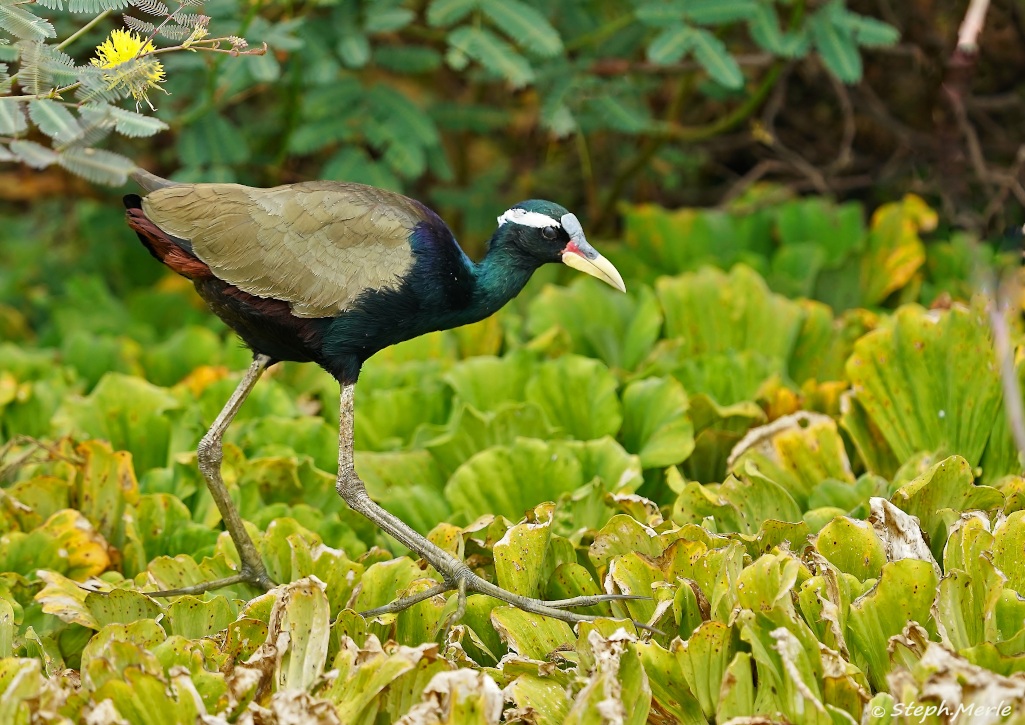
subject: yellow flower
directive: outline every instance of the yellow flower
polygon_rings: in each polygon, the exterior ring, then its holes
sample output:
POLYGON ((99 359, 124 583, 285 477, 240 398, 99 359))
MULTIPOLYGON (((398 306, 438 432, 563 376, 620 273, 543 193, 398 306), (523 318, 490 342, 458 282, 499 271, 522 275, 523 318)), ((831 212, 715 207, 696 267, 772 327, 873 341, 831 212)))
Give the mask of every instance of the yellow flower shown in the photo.
POLYGON ((124 72, 104 74, 104 78, 113 88, 120 85, 126 88, 136 100, 148 100, 147 95, 149 88, 159 88, 158 84, 166 80, 162 64, 156 59, 144 57, 156 51, 150 39, 144 40, 134 32, 124 29, 116 29, 111 32, 111 36, 96 48, 97 57, 90 60, 93 66, 105 69, 114 69, 138 58, 141 62, 135 67, 130 67, 124 72))

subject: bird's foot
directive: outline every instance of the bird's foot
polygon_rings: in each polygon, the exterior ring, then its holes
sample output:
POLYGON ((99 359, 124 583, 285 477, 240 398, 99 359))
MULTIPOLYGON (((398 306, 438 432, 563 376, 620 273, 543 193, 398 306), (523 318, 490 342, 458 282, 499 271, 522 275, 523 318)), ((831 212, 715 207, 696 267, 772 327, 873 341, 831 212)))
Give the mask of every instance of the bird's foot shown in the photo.
POLYGON ((210 591, 239 584, 247 584, 261 589, 266 592, 273 588, 275 584, 270 578, 261 562, 256 565, 242 564, 240 572, 231 576, 174 589, 146 593, 151 597, 170 597, 201 594, 210 591))
MULTIPOLYGON (((598 617, 567 611, 574 608, 593 606, 604 602, 648 599, 639 595, 615 594, 590 595, 558 600, 541 600, 516 594, 491 583, 474 573, 462 562, 452 556, 451 561, 431 562, 444 578, 442 582, 431 588, 396 600, 386 605, 360 613, 364 618, 400 612, 432 597, 456 590, 458 596, 456 609, 445 626, 449 627, 458 622, 465 612, 467 594, 471 592, 487 595, 505 602, 524 611, 561 620, 571 624, 593 621, 598 617)), ((643 623, 633 622, 637 627, 659 633, 655 629, 643 623)))

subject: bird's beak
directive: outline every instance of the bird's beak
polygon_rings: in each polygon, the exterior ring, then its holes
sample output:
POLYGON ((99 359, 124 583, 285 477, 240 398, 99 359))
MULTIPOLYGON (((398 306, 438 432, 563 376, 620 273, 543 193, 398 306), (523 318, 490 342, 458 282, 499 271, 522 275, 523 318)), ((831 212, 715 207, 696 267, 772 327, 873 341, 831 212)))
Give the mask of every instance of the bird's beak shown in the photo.
POLYGON ((564 263, 569 266, 599 279, 622 292, 626 291, 625 285, 619 272, 614 266, 587 242, 578 219, 572 214, 567 214, 562 217, 561 222, 564 229, 570 236, 570 241, 562 252, 561 258, 564 263))
POLYGON ((571 242, 563 252, 562 261, 569 266, 599 279, 622 292, 626 291, 624 282, 620 274, 613 264, 588 245, 586 250, 571 242), (593 256, 588 255, 587 251, 592 252, 593 256))

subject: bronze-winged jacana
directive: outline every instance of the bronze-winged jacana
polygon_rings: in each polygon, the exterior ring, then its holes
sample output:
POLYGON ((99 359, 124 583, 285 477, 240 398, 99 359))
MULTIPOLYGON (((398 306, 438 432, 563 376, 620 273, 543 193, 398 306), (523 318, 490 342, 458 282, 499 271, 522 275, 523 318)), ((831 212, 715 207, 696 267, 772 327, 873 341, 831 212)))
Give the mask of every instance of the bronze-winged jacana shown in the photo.
POLYGON ((170 182, 139 169, 132 176, 148 194, 124 196, 128 223, 155 258, 190 280, 214 313, 230 326, 253 352, 254 362, 198 446, 199 467, 242 560, 238 576, 164 594, 198 592, 243 581, 268 588, 273 585, 221 479, 222 436, 265 368, 278 361, 315 362, 339 380, 341 396, 337 490, 346 503, 431 564, 445 580, 436 587, 365 614, 397 611, 444 591, 458 590, 460 611, 468 591, 490 595, 525 610, 573 622, 589 619, 563 609, 619 598, 612 595, 548 602, 515 595, 474 574, 466 564, 437 546, 370 499, 353 466, 353 390, 363 363, 381 349, 432 331, 453 328, 489 317, 518 293, 540 265, 560 261, 625 291, 620 273, 587 242, 577 217, 556 203, 538 200, 520 202, 501 215, 482 262, 470 261, 440 217, 421 203, 396 193, 354 183, 314 181, 263 189, 224 183, 191 184, 170 182))

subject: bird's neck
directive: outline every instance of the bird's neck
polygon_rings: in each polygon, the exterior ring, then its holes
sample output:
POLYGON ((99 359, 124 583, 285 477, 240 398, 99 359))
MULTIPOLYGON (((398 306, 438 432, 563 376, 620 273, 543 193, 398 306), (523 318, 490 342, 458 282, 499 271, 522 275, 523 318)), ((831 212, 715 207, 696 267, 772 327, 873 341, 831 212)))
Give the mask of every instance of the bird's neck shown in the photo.
POLYGON ((491 315, 518 294, 530 279, 538 264, 502 237, 499 230, 490 242, 487 254, 475 267, 474 307, 485 316, 491 315))

